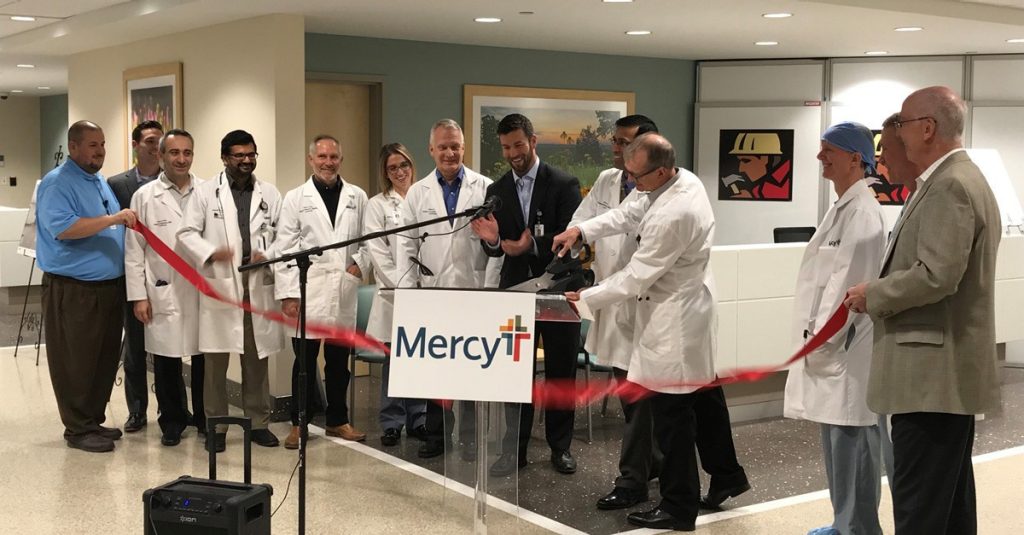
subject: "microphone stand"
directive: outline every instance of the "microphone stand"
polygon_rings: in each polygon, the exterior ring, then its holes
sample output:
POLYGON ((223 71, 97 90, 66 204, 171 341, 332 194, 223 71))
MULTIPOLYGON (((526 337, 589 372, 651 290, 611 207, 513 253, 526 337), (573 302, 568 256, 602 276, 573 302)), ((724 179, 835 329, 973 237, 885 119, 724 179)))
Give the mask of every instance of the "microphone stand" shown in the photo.
POLYGON ((444 216, 388 230, 379 231, 355 238, 327 245, 314 247, 262 261, 243 265, 237 269, 240 273, 279 263, 295 261, 295 265, 299 270, 300 299, 299 304, 299 343, 298 406, 298 414, 300 431, 298 497, 298 534, 305 534, 306 463, 306 449, 308 437, 308 424, 306 412, 307 388, 307 369, 306 320, 308 271, 311 265, 310 257, 331 250, 424 227, 438 222, 449 221, 468 216, 475 216, 485 210, 486 206, 479 206, 456 213, 451 216, 444 216))

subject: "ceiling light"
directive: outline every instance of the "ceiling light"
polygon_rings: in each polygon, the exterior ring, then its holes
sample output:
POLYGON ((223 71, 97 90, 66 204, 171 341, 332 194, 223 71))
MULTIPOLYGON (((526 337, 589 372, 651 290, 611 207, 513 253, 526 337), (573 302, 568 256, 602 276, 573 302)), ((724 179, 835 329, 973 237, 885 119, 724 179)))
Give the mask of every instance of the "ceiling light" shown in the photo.
POLYGON ((475 22, 482 23, 498 23, 502 21, 502 18, 492 17, 479 17, 474 19, 475 22))
POLYGON ((757 46, 775 46, 779 44, 777 41, 758 41, 754 43, 757 46))
POLYGON ((635 36, 643 36, 650 35, 652 32, 648 30, 632 30, 630 31, 626 31, 625 33, 626 35, 635 36))
POLYGON ((532 15, 536 12, 532 11, 520 11, 519 14, 522 15, 532 15))
POLYGON ((871 56, 887 55, 889 53, 886 51, 881 50, 877 50, 875 51, 868 51, 863 54, 871 56))
POLYGON ((766 13, 762 14, 762 17, 771 19, 778 18, 788 18, 793 16, 792 13, 782 12, 775 13, 766 13))
POLYGON ((632 0, 602 0, 604 4, 605 3, 631 3, 634 1, 632 0))
POLYGON ((905 27, 900 27, 894 28, 894 31, 899 32, 916 32, 921 31, 924 29, 922 27, 914 26, 909 26, 905 27))
POLYGON ((35 65, 31 64, 17 64, 16 66, 19 68, 35 68, 35 65))
POLYGON ((36 21, 36 17, 26 16, 12 16, 11 15, 10 20, 14 21, 23 22, 31 22, 36 21))
POLYGON ((37 89, 40 90, 49 90, 52 89, 48 86, 38 86, 37 89))
POLYGON ((11 90, 10 93, 22 93, 23 91, 19 89, 13 89, 15 90, 11 90))
POLYGON ((1007 39, 1006 42, 1009 43, 1024 43, 1024 38, 1015 38, 1011 39, 1007 39))

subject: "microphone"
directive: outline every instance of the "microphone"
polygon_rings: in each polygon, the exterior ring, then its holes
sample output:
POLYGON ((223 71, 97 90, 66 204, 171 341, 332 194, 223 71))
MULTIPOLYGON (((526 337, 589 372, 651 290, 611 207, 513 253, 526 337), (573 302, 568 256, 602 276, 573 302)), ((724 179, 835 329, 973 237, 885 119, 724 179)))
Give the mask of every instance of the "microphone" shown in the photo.
POLYGON ((418 266, 420 274, 424 276, 430 276, 432 277, 436 275, 415 256, 409 256, 409 259, 414 265, 418 266))
POLYGON ((495 195, 492 195, 485 200, 484 204, 479 207, 470 220, 481 218, 484 218, 498 210, 502 207, 502 203, 501 198, 495 195))

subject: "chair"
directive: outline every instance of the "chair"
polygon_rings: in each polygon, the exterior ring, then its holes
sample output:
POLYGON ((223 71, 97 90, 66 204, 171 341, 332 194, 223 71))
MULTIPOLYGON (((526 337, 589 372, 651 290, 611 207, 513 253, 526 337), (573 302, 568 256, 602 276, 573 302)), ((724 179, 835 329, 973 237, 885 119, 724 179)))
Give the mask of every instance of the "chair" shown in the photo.
POLYGON ((773 229, 774 243, 784 243, 807 242, 811 239, 815 231, 815 227, 777 227, 773 229))
MULTIPOLYGON (((593 356, 585 348, 585 343, 591 322, 590 320, 582 320, 580 329, 581 337, 577 361, 577 366, 584 369, 585 387, 589 387, 591 371, 600 372, 606 372, 610 380, 614 374, 611 367, 594 363, 593 356)), ((586 407, 588 440, 588 444, 593 444, 592 404, 587 403, 586 407)), ((602 402, 601 416, 605 416, 607 412, 608 396, 605 396, 602 402)))
MULTIPOLYGON (((370 364, 383 364, 386 359, 386 355, 363 349, 355 349, 351 352, 349 365, 352 376, 349 387, 349 406, 350 418, 354 420, 355 410, 355 375, 356 363, 360 361, 370 364)), ((356 328, 361 332, 365 332, 374 296, 378 290, 376 285, 361 285, 358 289, 356 328)))

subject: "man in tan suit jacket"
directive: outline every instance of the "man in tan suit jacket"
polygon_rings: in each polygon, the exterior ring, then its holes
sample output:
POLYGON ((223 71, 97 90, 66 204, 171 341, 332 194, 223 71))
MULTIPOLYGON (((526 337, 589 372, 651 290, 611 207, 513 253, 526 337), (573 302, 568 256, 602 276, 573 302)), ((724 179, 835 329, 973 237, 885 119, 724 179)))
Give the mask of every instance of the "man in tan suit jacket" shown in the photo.
POLYGON ((910 161, 924 170, 917 179, 917 190, 892 234, 878 280, 851 288, 846 303, 853 312, 867 312, 875 322, 874 345, 868 395, 868 406, 877 413, 891 414, 895 469, 891 482, 897 534, 972 534, 977 532, 974 481, 971 460, 974 436, 974 415, 992 410, 998 403, 998 387, 995 374, 994 269, 1002 227, 997 203, 983 175, 961 146, 966 105, 951 89, 932 87, 913 92, 904 102, 896 125, 910 161))

